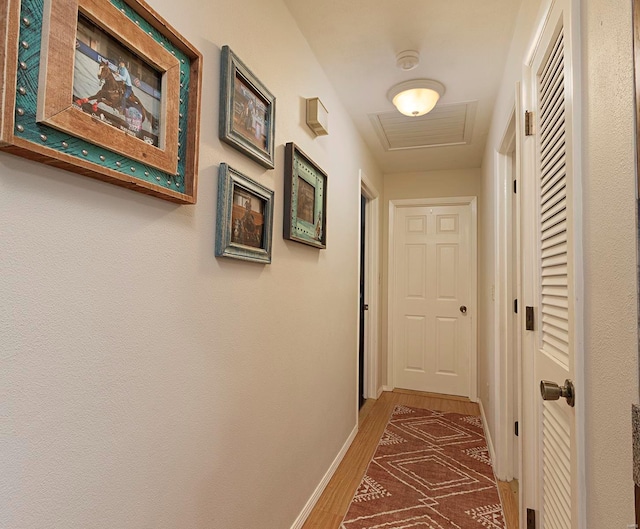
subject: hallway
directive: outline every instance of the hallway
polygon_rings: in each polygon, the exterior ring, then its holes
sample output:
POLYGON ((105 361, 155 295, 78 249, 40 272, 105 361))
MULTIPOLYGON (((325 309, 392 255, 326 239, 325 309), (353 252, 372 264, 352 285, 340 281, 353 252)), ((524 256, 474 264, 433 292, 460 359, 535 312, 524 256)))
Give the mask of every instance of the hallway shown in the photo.
MULTIPOLYGON (((356 437, 344 465, 307 524, 339 523, 394 400, 444 407, 444 399, 393 391, 393 337, 389 332, 390 216, 392 201, 468 197, 477 199, 477 307, 465 313, 476 322, 477 374, 471 376, 496 454, 503 456, 512 444, 517 419, 524 454, 540 454, 537 414, 510 418, 519 401, 516 392, 501 391, 514 378, 512 343, 521 343, 531 358, 549 344, 564 371, 551 372, 556 383, 575 376, 576 404, 568 414, 547 414, 568 462, 576 453, 572 495, 564 494, 561 517, 572 509, 570 529, 626 529, 634 517, 631 405, 639 402, 637 141, 632 2, 628 0, 397 0, 181 0, 67 0, 0 0, 0 112, 0 304, 0 529, 301 529, 335 466, 356 437), (74 136, 44 124, 41 83, 52 77, 72 89, 74 65, 59 69, 54 57, 76 53, 71 30, 41 43, 44 16, 77 26, 79 5, 109 9, 141 46, 139 57, 162 78, 159 112, 192 120, 179 106, 200 99, 198 127, 189 129, 190 152, 198 163, 171 157, 171 167, 193 171, 193 204, 180 205, 165 199, 180 194, 184 181, 142 160, 130 163, 120 144, 83 146, 89 135, 74 136), (570 151, 573 179, 562 180, 568 194, 553 194, 544 213, 555 248, 545 248, 545 270, 572 268, 561 285, 548 281, 543 301, 536 293, 540 272, 537 242, 527 244, 519 279, 506 286, 506 204, 513 193, 508 172, 534 168, 542 128, 550 151, 547 176, 555 187, 555 163, 570 151), (275 99, 270 166, 224 140, 219 127, 224 107, 222 50, 227 45, 275 99), (226 166, 266 189, 273 221, 262 225, 271 234, 270 263, 216 256, 217 227, 232 224, 218 207, 225 190, 218 184, 226 166), (423 148, 390 144, 376 126, 392 130, 397 119, 410 126, 387 96, 391 87, 415 77, 436 80, 446 87, 431 117, 456 118, 458 137, 423 148), (377 369, 364 371, 368 397, 376 398, 358 436, 359 211, 363 182, 373 192, 378 223, 376 266, 371 274, 378 298, 364 300, 377 324, 369 353, 377 369), (322 223, 307 223, 310 236, 325 236, 325 249, 284 237, 290 217, 286 144, 294 143, 327 175, 322 223), (552 94, 566 80, 572 87, 568 118, 548 121, 571 124, 562 132, 538 119, 536 128, 525 130, 525 110, 536 120, 534 59, 544 29, 567 42, 571 68, 545 85, 552 94), (158 27, 180 34, 201 56, 201 89, 183 97, 180 76, 195 78, 180 47, 170 50, 158 27), (328 134, 318 136, 308 123, 307 100, 318 99, 328 112, 328 134), (80 173, 37 160, 50 149, 76 159, 80 173), (504 328, 514 308, 517 296, 520 341, 505 340, 504 328), (420 64, 410 71, 397 67, 397 52, 419 50, 420 64), (16 145, 4 143, 6 136, 34 145, 30 158, 14 156, 16 145), (168 23, 157 27, 137 19, 141 8, 150 8, 168 23), (119 174, 121 186, 85 174, 85 165, 100 166, 100 176, 119 174), (571 232, 571 244, 555 243, 557 225, 571 232), (153 196, 133 190, 143 180, 160 194, 153 196), (525 329, 526 308, 536 317, 533 334, 525 329), (563 17, 549 23, 550 9, 563 5, 563 17), (560 220, 555 215, 566 206, 574 213, 560 220)), ((132 151, 157 154, 161 149, 78 110, 62 92, 47 100, 77 117, 103 141, 102 126, 132 151)), ((543 514, 541 465, 525 455, 530 473, 519 476, 521 507, 543 514)), ((541 408, 537 363, 523 364, 520 398, 541 408)), ((538 181, 517 182, 524 219, 537 219, 538 181)), ((180 143, 177 122, 160 118, 160 146, 171 138, 180 143)), ((105 34, 135 52, 116 23, 105 34)), ((476 404, 447 400, 446 406, 475 408, 476 404)), ((500 464, 506 481, 517 465, 500 464)), ((530 240, 540 232, 532 220, 530 240)))

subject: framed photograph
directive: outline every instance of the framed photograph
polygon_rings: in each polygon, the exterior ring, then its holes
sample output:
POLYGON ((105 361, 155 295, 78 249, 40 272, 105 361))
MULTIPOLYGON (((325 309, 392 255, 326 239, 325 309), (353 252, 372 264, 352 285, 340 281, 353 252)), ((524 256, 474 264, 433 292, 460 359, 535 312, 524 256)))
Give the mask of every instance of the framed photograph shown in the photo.
POLYGON ((12 153, 178 203, 196 203, 202 55, 142 0, 116 0, 104 2, 91 0, 0 0, 0 40, 9 44, 0 54, 0 60, 4 66, 0 73, 3 96, 0 100, 0 149, 12 153))
POLYGON ((221 56, 221 78, 219 136, 224 141, 250 157, 263 166, 269 168, 274 168, 275 99, 271 93, 233 52, 228 46, 223 46, 221 56))
POLYGON ((274 192, 262 185, 230 167, 226 163, 222 163, 219 170, 217 212, 217 223, 215 255, 263 263, 271 263, 273 221, 273 208, 274 192))
POLYGON ((326 217, 327 195, 327 174, 321 169, 293 143, 287 143, 285 151, 284 199, 285 201, 283 231, 284 238, 302 243, 322 249, 326 248, 326 217))

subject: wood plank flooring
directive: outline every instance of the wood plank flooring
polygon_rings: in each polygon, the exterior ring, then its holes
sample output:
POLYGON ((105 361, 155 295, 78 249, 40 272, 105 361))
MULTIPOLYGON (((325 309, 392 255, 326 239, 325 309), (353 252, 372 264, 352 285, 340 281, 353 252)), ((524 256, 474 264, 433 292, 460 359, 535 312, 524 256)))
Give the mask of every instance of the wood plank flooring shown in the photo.
MULTIPOLYGON (((480 415, 478 405, 463 398, 403 390, 395 390, 391 392, 384 392, 378 400, 369 399, 361 410, 359 420, 359 431, 343 460, 310 514, 302 529, 338 529, 353 496, 375 451, 379 439, 385 428, 393 408, 398 404, 420 408, 473 415, 480 415)), ((503 504, 508 529, 518 529, 518 515, 517 494, 511 484, 498 482, 499 489, 503 504)))

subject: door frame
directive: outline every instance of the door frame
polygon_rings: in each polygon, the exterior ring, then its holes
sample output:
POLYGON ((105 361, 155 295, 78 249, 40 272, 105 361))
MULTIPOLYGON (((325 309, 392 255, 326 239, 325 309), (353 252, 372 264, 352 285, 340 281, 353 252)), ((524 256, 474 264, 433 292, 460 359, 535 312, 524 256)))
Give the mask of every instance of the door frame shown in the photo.
MULTIPOLYGON (((380 235, 380 205, 379 193, 365 173, 361 169, 359 173, 360 187, 360 194, 366 198, 365 217, 365 273, 364 300, 369 306, 369 310, 365 311, 364 362, 364 392, 365 398, 377 399, 382 392, 382 385, 378 383, 379 375, 379 365, 380 295, 379 291, 380 235)), ((358 256, 358 278, 360 273, 360 251, 361 245, 359 245, 358 256)), ((360 209, 358 205, 358 233, 360 233, 360 209)), ((358 301, 358 329, 360 322, 360 309, 358 301)))
POLYGON ((521 112, 520 83, 516 83, 514 105, 508 117, 496 155, 497 181, 496 189, 495 258, 495 271, 494 342, 496 346, 496 356, 493 395, 495 404, 495 476, 502 481, 511 481, 516 476, 522 476, 520 465, 515 469, 514 457, 517 451, 521 453, 521 435, 515 440, 514 426, 517 417, 521 421, 521 402, 522 398, 520 325, 523 306, 520 288, 520 213, 519 202, 522 191, 513 191, 513 181, 520 185, 521 155, 520 116, 521 112), (514 315, 514 302, 518 300, 518 312, 514 315))
POLYGON ((394 251, 395 241, 395 234, 394 227, 396 210, 400 208, 415 207, 444 206, 468 206, 470 214, 470 246, 469 250, 471 275, 470 280, 468 308, 471 319, 470 354, 470 392, 469 399, 474 402, 478 402, 477 374, 478 370, 477 347, 477 325, 478 317, 477 304, 477 200, 477 196, 464 196, 460 197, 441 197, 433 198, 397 199, 389 201, 388 248, 388 273, 387 298, 388 302, 387 319, 387 386, 391 389, 395 388, 394 365, 394 318, 396 310, 395 303, 395 287, 393 279, 395 276, 396 268, 394 251))

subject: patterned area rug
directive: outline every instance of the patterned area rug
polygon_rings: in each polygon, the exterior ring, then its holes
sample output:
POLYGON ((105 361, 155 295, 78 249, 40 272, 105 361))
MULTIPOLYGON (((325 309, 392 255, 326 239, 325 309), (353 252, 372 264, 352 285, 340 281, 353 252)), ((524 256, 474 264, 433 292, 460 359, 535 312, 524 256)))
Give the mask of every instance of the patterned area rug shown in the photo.
POLYGON ((396 406, 363 479, 357 490, 340 529, 505 529, 504 517, 480 417, 413 408, 396 406))

